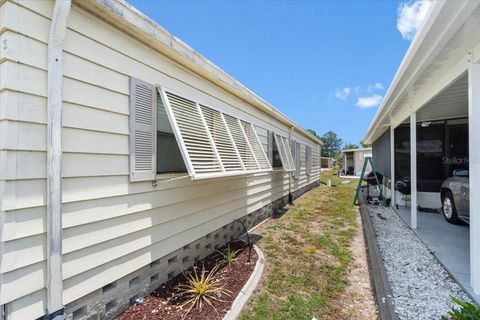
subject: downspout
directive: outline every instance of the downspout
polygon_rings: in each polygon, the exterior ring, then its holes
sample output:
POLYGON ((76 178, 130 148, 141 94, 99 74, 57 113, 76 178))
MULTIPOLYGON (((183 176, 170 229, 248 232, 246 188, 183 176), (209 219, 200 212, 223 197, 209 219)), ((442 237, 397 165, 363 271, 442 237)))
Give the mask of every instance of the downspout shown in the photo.
POLYGON ((63 72, 63 48, 67 25, 67 19, 70 12, 71 0, 56 0, 50 28, 48 46, 48 78, 47 117, 47 280, 46 284, 47 292, 47 306, 45 318, 59 320, 65 318, 63 302, 62 255, 62 131, 63 72))
MULTIPOLYGON (((289 188, 288 201, 289 205, 293 205, 293 201, 292 186, 292 182, 293 176, 292 172, 289 172, 289 188)), ((291 152, 291 148, 293 132, 294 132, 294 127, 292 126, 289 132, 289 148, 290 148, 289 152, 291 152)), ((293 155, 292 156, 293 158, 293 155)))

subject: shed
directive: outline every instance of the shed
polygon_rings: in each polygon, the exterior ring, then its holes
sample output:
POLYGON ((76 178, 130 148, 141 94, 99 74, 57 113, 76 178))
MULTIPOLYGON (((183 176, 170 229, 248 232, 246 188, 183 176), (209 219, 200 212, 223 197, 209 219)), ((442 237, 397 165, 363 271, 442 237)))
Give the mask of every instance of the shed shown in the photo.
MULTIPOLYGON (((362 171, 364 160, 367 157, 372 157, 372 148, 359 148, 355 149, 346 149, 341 151, 343 163, 342 161, 342 174, 349 176, 360 176, 362 171)), ((369 163, 365 171, 367 172, 371 171, 371 167, 369 163)))
POLYGON ((334 158, 330 157, 321 157, 321 168, 324 169, 329 169, 333 168, 334 162, 334 158))

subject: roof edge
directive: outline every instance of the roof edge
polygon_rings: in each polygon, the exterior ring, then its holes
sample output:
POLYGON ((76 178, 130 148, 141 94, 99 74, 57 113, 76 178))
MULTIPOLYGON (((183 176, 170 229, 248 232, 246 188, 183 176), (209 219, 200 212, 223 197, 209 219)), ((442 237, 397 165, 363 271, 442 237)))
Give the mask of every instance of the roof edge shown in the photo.
POLYGON ((341 153, 347 152, 351 152, 362 151, 372 150, 372 147, 369 147, 365 148, 361 148, 349 149, 341 150, 341 153))
POLYGON ((167 56, 191 71, 214 83, 223 89, 253 106, 268 115, 273 117, 287 126, 292 127, 297 131, 317 143, 323 145, 323 142, 271 105, 195 50, 124 0, 73 0, 74 4, 80 8, 114 25, 143 43, 167 56))
POLYGON ((464 17, 471 14, 479 4, 478 2, 461 1, 457 2, 441 0, 442 1, 434 1, 431 9, 424 21, 422 27, 417 33, 402 61, 391 83, 383 101, 370 124, 366 134, 362 140, 363 143, 371 144, 375 134, 382 133, 389 127, 380 127, 382 122, 395 105, 396 100, 404 94, 407 88, 415 82, 418 71, 424 64, 429 64, 436 56, 441 48, 458 30, 464 21, 464 17), (441 16, 450 16, 453 18, 447 23, 437 18, 441 16), (449 30, 453 25, 456 29, 454 30, 449 30), (451 7, 456 5, 456 9, 451 7), (420 55, 419 51, 423 51, 420 55))

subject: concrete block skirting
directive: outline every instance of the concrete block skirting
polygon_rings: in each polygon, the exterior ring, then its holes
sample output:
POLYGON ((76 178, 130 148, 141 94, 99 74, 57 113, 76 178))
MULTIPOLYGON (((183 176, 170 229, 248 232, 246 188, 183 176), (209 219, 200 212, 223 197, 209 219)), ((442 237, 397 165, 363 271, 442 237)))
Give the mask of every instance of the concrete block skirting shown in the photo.
MULTIPOLYGON (((65 306, 67 320, 86 320, 113 319, 134 303, 138 299, 144 297, 172 278, 176 276, 195 262, 207 256, 230 241, 238 238, 245 231, 239 222, 232 222, 167 255, 87 295, 65 306)), ((288 204, 288 196, 284 196, 240 219, 246 226, 248 230, 272 216, 274 210, 282 208, 288 204)), ((293 200, 297 198, 306 192, 320 185, 320 181, 316 181, 292 193, 293 200)))

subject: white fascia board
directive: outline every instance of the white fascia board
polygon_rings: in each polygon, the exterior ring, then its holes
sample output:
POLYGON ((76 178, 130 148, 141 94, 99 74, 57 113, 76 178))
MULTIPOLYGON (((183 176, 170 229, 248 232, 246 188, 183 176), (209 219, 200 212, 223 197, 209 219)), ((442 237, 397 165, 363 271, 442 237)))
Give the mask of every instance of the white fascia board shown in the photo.
POLYGON ((390 86, 380 107, 374 117, 363 140, 366 143, 372 143, 375 136, 378 136, 388 128, 380 126, 386 118, 390 116, 390 112, 418 79, 446 45, 453 37, 480 4, 478 1, 436 1, 425 21, 423 26, 416 36, 408 50, 390 86))
POLYGON ((80 8, 110 23, 125 32, 184 66, 191 71, 209 80, 235 96, 245 101, 251 105, 281 122, 289 127, 293 127, 306 137, 318 144, 324 144, 320 140, 250 90, 238 81, 179 39, 138 10, 130 4, 123 0, 73 0, 74 4, 80 8))

